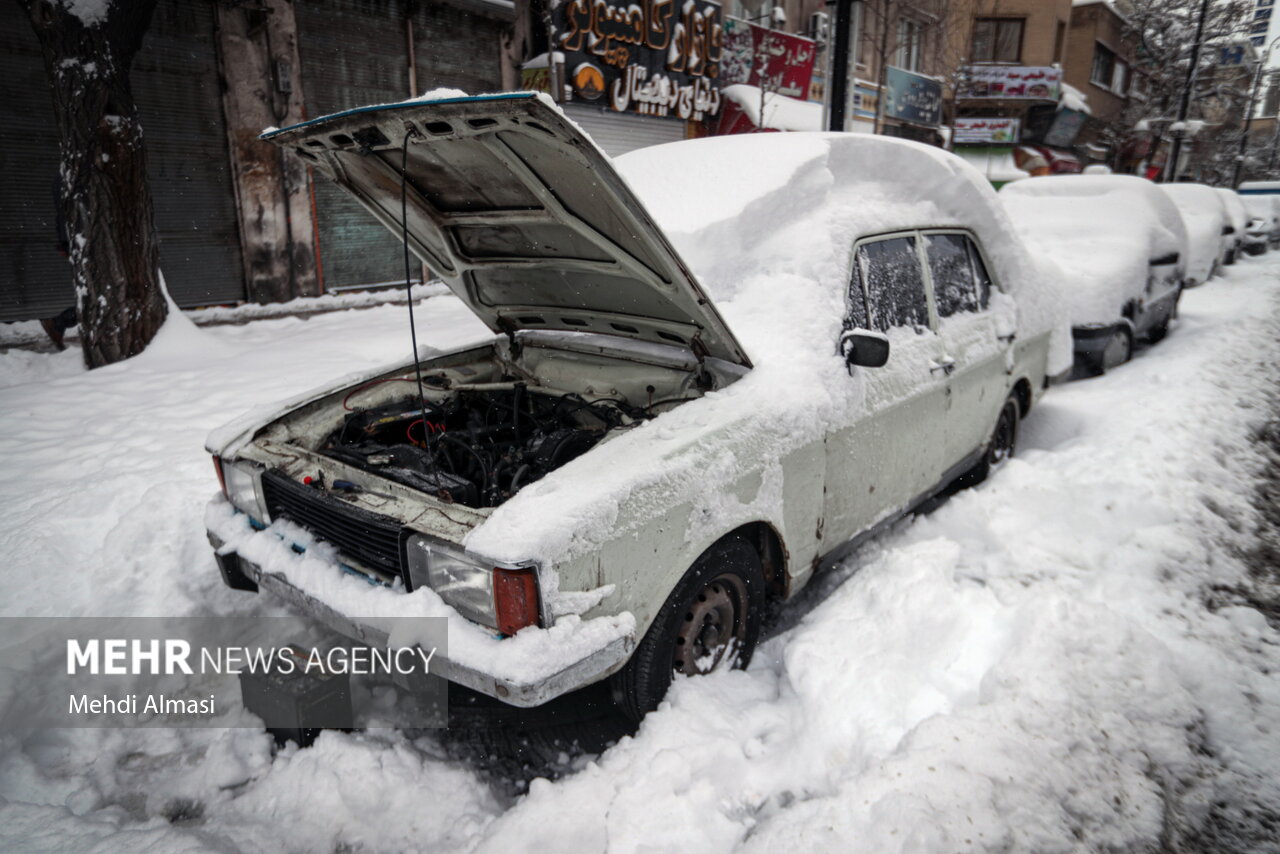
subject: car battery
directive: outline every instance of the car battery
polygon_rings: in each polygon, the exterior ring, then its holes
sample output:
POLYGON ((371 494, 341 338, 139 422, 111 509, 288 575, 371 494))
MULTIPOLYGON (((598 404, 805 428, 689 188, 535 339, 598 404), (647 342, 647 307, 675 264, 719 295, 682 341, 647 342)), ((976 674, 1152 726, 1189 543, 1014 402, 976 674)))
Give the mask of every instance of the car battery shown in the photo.
POLYGON ((266 731, 272 734, 280 747, 290 739, 302 747, 309 746, 323 729, 351 730, 354 719, 349 678, 346 674, 326 672, 315 666, 308 668, 306 652, 296 647, 287 647, 269 669, 240 671, 239 678, 242 700, 246 708, 263 719, 266 731), (285 655, 293 657, 292 666, 284 660, 285 655))

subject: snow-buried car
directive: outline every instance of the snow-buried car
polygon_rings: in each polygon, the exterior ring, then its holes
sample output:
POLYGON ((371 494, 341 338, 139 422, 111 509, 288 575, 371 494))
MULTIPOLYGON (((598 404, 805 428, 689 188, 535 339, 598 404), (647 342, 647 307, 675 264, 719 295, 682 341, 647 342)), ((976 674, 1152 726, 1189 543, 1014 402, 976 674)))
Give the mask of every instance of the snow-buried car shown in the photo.
POLYGON ((274 592, 346 632, 367 637, 386 616, 448 616, 448 659, 432 666, 451 680, 516 705, 532 705, 608 677, 622 708, 636 717, 657 704, 673 676, 749 661, 767 602, 795 595, 823 563, 963 475, 978 478, 1012 451, 1018 423, 1054 373, 1070 366, 1070 338, 1045 277, 1014 237, 994 193, 972 169, 945 152, 912 143, 847 135, 783 134, 674 143, 612 162, 545 98, 515 94, 417 101, 350 111, 266 134, 343 187, 396 233, 495 334, 483 346, 421 353, 420 378, 413 362, 342 382, 218 430, 208 440, 227 496, 211 503, 206 521, 228 585, 274 592))

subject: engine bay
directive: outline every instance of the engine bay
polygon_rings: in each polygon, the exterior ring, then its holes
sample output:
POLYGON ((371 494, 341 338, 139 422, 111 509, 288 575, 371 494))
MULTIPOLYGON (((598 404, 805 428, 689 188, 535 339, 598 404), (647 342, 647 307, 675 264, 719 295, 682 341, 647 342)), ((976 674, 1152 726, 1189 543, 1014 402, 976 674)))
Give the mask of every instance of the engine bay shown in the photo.
POLYGON ((649 417, 649 411, 612 397, 588 399, 579 394, 547 390, 511 380, 453 388, 444 396, 404 396, 370 408, 343 407, 349 410, 340 427, 326 438, 319 449, 322 454, 445 500, 473 507, 492 507, 501 504, 520 489, 586 452, 612 431, 635 425, 649 417))

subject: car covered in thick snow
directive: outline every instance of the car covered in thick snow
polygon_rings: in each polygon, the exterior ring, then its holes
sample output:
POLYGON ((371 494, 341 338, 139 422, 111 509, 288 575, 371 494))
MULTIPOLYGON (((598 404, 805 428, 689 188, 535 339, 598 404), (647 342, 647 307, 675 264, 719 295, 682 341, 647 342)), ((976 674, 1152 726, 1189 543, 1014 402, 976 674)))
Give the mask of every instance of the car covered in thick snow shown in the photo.
POLYGON ((1245 247, 1250 254, 1262 254, 1269 248, 1280 246, 1280 182, 1268 181, 1248 181, 1241 184, 1237 192, 1250 217, 1246 232, 1245 247))
POLYGON ((1206 185, 1193 183, 1172 183, 1155 185, 1175 203, 1182 217, 1187 232, 1186 273, 1185 287, 1193 287, 1203 284, 1218 274, 1230 247, 1234 242, 1231 221, 1222 201, 1214 189, 1206 185))
POLYGON ((225 488, 205 518, 225 581, 234 588, 270 591, 349 634, 376 638, 382 616, 445 616, 450 620, 448 653, 433 671, 512 705, 529 706, 607 678, 622 709, 637 717, 655 706, 676 673, 694 674, 750 659, 766 608, 801 591, 818 567, 963 476, 976 480, 1013 451, 1019 421, 1069 359, 1069 343, 1042 271, 1016 241, 990 186, 954 156, 916 143, 855 135, 783 134, 691 141, 648 149, 614 164, 544 96, 507 94, 409 102, 338 113, 265 135, 344 188, 407 244, 491 330, 493 338, 344 380, 218 430, 207 441, 225 488))
POLYGON ((1225 188, 1214 188, 1227 214, 1231 229, 1232 240, 1227 254, 1223 262, 1227 265, 1235 264, 1244 248, 1244 242, 1248 229, 1250 217, 1246 208, 1237 193, 1225 188))
POLYGON ((1068 306, 1077 364, 1097 374, 1129 360, 1137 338, 1158 341, 1166 335, 1184 284, 1187 237, 1182 217, 1173 202, 1151 182, 1129 175, 1041 176, 1008 185, 999 192, 1013 222, 1030 247, 1062 267, 1066 275, 1064 296, 1068 306))

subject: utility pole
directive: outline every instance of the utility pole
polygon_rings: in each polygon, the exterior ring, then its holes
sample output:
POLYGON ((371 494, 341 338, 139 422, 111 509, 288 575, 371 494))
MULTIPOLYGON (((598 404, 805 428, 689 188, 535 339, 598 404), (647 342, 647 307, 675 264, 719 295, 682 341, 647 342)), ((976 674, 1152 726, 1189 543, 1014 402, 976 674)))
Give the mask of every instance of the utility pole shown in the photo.
POLYGON ((1210 0, 1202 0, 1195 37, 1193 41, 1189 65, 1187 71, 1184 89, 1181 96, 1177 120, 1182 129, 1173 139, 1166 171, 1166 181, 1171 183, 1176 181, 1178 174, 1178 162, 1180 158, 1183 139, 1186 134, 1186 127, 1192 91, 1196 80, 1204 29, 1209 8, 1210 0))
MULTIPOLYGON (((845 130, 846 108, 848 100, 850 39, 853 14, 853 0, 834 0, 835 16, 833 25, 834 35, 830 42, 830 79, 827 86, 828 108, 827 112, 828 120, 827 130, 841 132, 845 130)), ((828 7, 834 4, 829 0, 828 7)))

